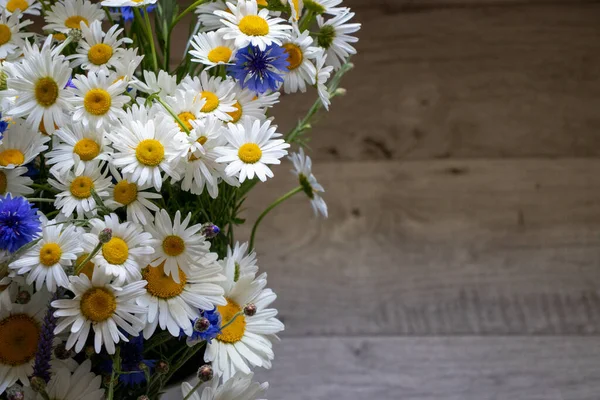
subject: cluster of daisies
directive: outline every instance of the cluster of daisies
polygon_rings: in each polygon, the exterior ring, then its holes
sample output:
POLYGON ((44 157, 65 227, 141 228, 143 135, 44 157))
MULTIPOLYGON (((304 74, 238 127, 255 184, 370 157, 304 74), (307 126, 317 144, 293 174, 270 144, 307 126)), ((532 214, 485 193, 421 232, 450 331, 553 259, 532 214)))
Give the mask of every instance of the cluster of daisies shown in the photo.
POLYGON ((355 15, 338 0, 198 0, 182 11, 172 0, 0 0, 0 399, 158 399, 164 388, 198 370, 195 380, 181 384, 181 399, 252 400, 263 397, 268 385, 252 381, 255 367, 270 368, 274 355, 271 342, 284 327, 272 305, 277 295, 267 287, 267 275, 259 272, 254 247, 255 230, 266 213, 298 192, 307 195, 316 215, 327 216, 327 206, 321 195, 324 190, 312 173, 311 159, 302 150, 287 154, 293 144, 303 144, 312 117, 344 91, 337 86, 342 75, 349 69, 360 24, 349 22, 355 15), (249 242, 235 242, 234 227, 244 221, 239 215, 245 198, 254 185, 274 176, 272 167, 287 157, 299 185, 265 209, 254 225, 249 242), (283 135, 268 114, 284 94, 305 92, 314 87, 316 104, 290 133, 283 135), (170 54, 174 26, 195 13, 197 19, 182 58, 174 64, 170 54))

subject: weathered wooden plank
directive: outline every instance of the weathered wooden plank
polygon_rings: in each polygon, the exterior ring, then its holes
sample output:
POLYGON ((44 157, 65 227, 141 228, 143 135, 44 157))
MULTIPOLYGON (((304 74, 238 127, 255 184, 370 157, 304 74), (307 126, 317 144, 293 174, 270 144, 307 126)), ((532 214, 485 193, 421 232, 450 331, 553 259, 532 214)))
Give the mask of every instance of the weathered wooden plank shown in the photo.
MULTIPOLYGON (((312 219, 307 199, 301 195, 275 210, 260 226, 257 243, 261 268, 269 273, 270 285, 280 296, 276 304, 287 325, 287 336, 362 334, 392 335, 397 334, 533 334, 600 333, 600 300, 597 291, 600 286, 600 180, 600 160, 490 160, 335 163, 317 164, 315 173, 327 190, 326 199, 330 207, 330 219, 324 222, 312 219)), ((246 238, 254 218, 268 203, 293 187, 293 179, 283 166, 277 169, 274 181, 258 187, 246 203, 249 218, 245 228, 238 230, 238 239, 246 238)))

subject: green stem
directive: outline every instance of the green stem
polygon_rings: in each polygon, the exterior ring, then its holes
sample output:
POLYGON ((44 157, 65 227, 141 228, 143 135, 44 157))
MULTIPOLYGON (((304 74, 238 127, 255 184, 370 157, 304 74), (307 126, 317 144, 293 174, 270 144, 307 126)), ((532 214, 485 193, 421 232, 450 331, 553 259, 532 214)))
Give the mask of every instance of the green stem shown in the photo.
POLYGON ((164 69, 169 72, 170 54, 170 50, 171 38, 174 27, 189 13, 202 4, 209 0, 197 0, 191 5, 181 13, 173 20, 168 29, 167 34, 165 41, 164 65, 164 69))
POLYGON ((199 380, 199 381, 192 389, 183 399, 184 400, 188 400, 200 387, 204 382, 201 380, 199 380))
POLYGON ((301 186, 297 187, 276 200, 263 211, 258 218, 255 223, 252 229, 251 234, 248 251, 252 251, 254 248, 254 242, 256 231, 261 222, 267 214, 279 205, 296 194, 303 190, 301 186))
POLYGON ((28 201, 31 202, 49 203, 54 203, 55 200, 51 199, 41 198, 27 198, 28 201))
POLYGON ((108 390, 107 400, 113 400, 114 396, 114 388, 115 380, 117 379, 116 375, 117 371, 121 369, 120 366, 120 347, 117 347, 115 353, 113 357, 113 366, 111 374, 111 377, 108 390))
POLYGON ((183 17, 189 13, 202 4, 208 1, 209 0, 197 0, 175 18, 171 26, 170 31, 172 31, 173 27, 178 24, 183 17))
POLYGON ((139 7, 133 7, 134 12, 136 17, 139 21, 148 40, 151 48, 152 58, 154 68, 154 72, 158 73, 159 68, 158 67, 158 60, 151 26, 147 10, 145 7, 144 14, 143 18, 138 8, 139 7))
POLYGON ((243 314, 243 311, 240 311, 234 315, 226 324, 221 327, 220 328, 221 331, 228 327, 228 326, 234 322, 237 317, 243 314))
POLYGON ((192 133, 190 131, 184 123, 174 112, 160 97, 156 96, 152 96, 154 99, 158 101, 173 118, 177 121, 180 126, 186 133, 188 136, 192 133))
POLYGON ((86 264, 99 252, 102 247, 102 243, 100 241, 93 250, 82 262, 75 266, 74 276, 78 276, 81 271, 86 264))

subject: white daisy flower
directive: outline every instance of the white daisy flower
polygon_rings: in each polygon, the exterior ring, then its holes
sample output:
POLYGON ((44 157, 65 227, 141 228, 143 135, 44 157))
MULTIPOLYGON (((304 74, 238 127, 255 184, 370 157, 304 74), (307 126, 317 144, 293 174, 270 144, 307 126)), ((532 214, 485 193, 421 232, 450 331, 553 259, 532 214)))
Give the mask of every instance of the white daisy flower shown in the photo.
POLYGON ((162 198, 162 194, 146 191, 152 187, 151 185, 144 185, 140 186, 135 183, 122 178, 115 170, 114 176, 118 183, 113 187, 109 189, 109 197, 105 204, 108 207, 114 210, 121 207, 126 207, 127 216, 127 220, 144 225, 151 223, 154 219, 152 212, 158 211, 159 207, 154 204, 151 200, 156 200, 162 198))
POLYGON ((97 214, 97 203, 92 194, 92 190, 103 200, 107 198, 109 194, 108 190, 112 183, 107 168, 102 169, 97 160, 86 164, 81 175, 78 176, 71 170, 63 174, 59 173, 53 173, 55 179, 48 178, 48 182, 61 192, 56 195, 55 206, 65 217, 70 218, 75 211, 78 219, 86 217, 91 217, 97 214))
POLYGON ((222 376, 224 383, 240 371, 248 375, 253 367, 263 367, 269 369, 274 356, 271 340, 275 335, 283 330, 284 326, 276 317, 277 309, 268 308, 276 298, 275 293, 265 287, 267 283, 266 273, 256 278, 251 274, 241 276, 235 282, 235 271, 229 268, 224 272, 228 279, 222 283, 228 305, 216 307, 222 319, 222 326, 227 325, 215 339, 208 343, 204 356, 206 362, 212 362, 213 369, 218 376, 222 376), (255 304, 257 311, 254 316, 248 316, 243 313, 243 308, 248 304, 255 304))
POLYGON ((331 96, 326 85, 334 68, 333 66, 324 66, 327 58, 327 54, 322 54, 317 58, 316 65, 316 76, 315 80, 318 93, 321 101, 326 110, 329 110, 329 106, 331 102, 330 98, 331 96))
POLYGON ((53 133, 57 126, 62 126, 66 123, 65 113, 71 110, 70 100, 73 95, 65 88, 71 76, 72 71, 64 57, 58 54, 61 48, 51 48, 52 38, 49 36, 41 48, 25 41, 24 57, 18 62, 4 64, 7 75, 7 93, 16 96, 14 109, 8 110, 7 114, 13 117, 27 116, 27 123, 36 130, 42 122, 46 132, 53 133))
POLYGON ((320 29, 316 42, 320 47, 324 48, 328 56, 328 65, 333 66, 336 70, 340 68, 351 55, 356 54, 356 49, 350 44, 358 42, 358 38, 349 35, 358 31, 361 27, 361 23, 346 23, 354 17, 355 13, 350 11, 350 9, 345 9, 334 17, 326 21, 321 16, 317 16, 317 22, 320 29))
POLYGON ((189 400, 257 400, 263 397, 269 386, 267 382, 260 384, 253 381, 254 373, 246 374, 238 372, 230 379, 219 386, 219 379, 213 379, 210 384, 203 386, 201 394, 197 392, 189 394, 195 387, 184 381, 181 386, 182 394, 184 398, 189 395, 189 400))
POLYGON ((289 4, 291 11, 291 16, 290 21, 294 21, 295 22, 300 20, 304 6, 303 0, 282 0, 280 1, 284 4, 289 4))
POLYGON ((222 17, 221 22, 227 26, 218 29, 218 33, 222 34, 224 39, 233 39, 237 48, 245 47, 251 44, 264 51, 266 47, 273 43, 280 45, 290 35, 285 31, 293 29, 283 19, 276 17, 270 17, 268 8, 259 10, 256 0, 239 0, 237 5, 228 2, 227 6, 230 12, 217 10, 213 12, 216 15, 222 17))
POLYGON ((194 49, 189 51, 189 53, 192 57, 191 61, 201 63, 208 66, 208 69, 220 65, 228 64, 234 59, 236 48, 233 40, 224 40, 221 35, 215 32, 208 32, 206 33, 200 33, 194 36, 191 41, 191 45, 194 49))
POLYGON ((20 21, 21 13, 15 13, 8 16, 7 12, 3 11, 0 15, 0 59, 4 60, 5 59, 16 53, 21 53, 26 38, 32 35, 32 33, 24 32, 20 30, 34 22, 30 20, 20 21))
POLYGON ((52 6, 50 11, 46 13, 45 19, 48 24, 42 29, 46 30, 60 32, 68 34, 70 29, 81 29, 81 22, 85 25, 89 26, 95 21, 103 21, 105 14, 100 5, 86 0, 63 0, 56 3, 52 6))
POLYGON ((267 108, 272 107, 279 102, 280 92, 275 92, 268 94, 257 95, 255 92, 248 88, 242 88, 237 82, 233 90, 235 103, 233 105, 236 109, 236 111, 227 113, 231 118, 231 123, 238 123, 243 117, 249 117, 263 121, 266 119, 267 108))
POLYGON ((92 263, 107 274, 116 278, 115 284, 120 285, 126 282, 131 283, 141 279, 141 264, 145 265, 146 258, 154 253, 154 249, 148 244, 153 237, 148 233, 143 231, 141 225, 128 221, 120 223, 117 214, 110 214, 101 219, 90 219, 91 231, 82 237, 84 249, 89 254, 99 243, 98 234, 107 228, 112 230, 112 237, 109 242, 102 244, 101 249, 92 260, 92 263))
POLYGON ((26 275, 26 283, 31 286, 35 281, 35 287, 39 292, 44 284, 50 292, 55 292, 58 287, 68 287, 69 281, 65 269, 71 267, 78 254, 84 250, 80 245, 80 233, 74 225, 59 224, 54 220, 50 220, 43 226, 40 241, 8 266, 19 275, 26 275))
POLYGON ((3 196, 10 192, 13 196, 25 196, 34 193, 34 190, 30 187, 33 183, 33 180, 25 175, 29 170, 25 167, 19 167, 12 169, 0 169, 0 195, 3 196))
POLYGON ((204 236, 200 233, 202 226, 201 224, 192 225, 188 227, 192 214, 188 213, 187 217, 181 222, 181 212, 177 211, 173 221, 166 210, 162 209, 156 213, 154 223, 144 227, 153 237, 150 244, 156 251, 150 264, 154 267, 164 263, 164 270, 166 275, 170 275, 176 283, 180 283, 178 269, 182 270, 184 274, 191 275, 192 267, 197 261, 208 253, 210 248, 210 242, 206 241, 204 236))
MULTIPOLYGON (((189 130, 193 129, 191 121, 203 119, 205 115, 201 111, 205 104, 206 100, 198 96, 196 91, 190 90, 180 90, 182 89, 176 91, 175 96, 169 96, 164 100, 167 104, 185 126, 189 130)), ((165 111, 162 111, 166 118, 171 118, 169 114, 165 111)), ((174 120, 183 133, 183 129, 176 120, 174 120)))
POLYGON ((77 96, 72 101, 75 107, 73 119, 82 121, 84 125, 99 128, 112 122, 117 122, 117 118, 123 118, 127 116, 122 107, 129 102, 131 98, 123 94, 126 90, 128 85, 126 81, 120 80, 111 83, 107 75, 105 69, 97 72, 89 72, 87 76, 83 75, 78 75, 72 82, 76 88, 74 92, 77 96))
POLYGON ((143 7, 154 4, 158 1, 156 0, 103 0, 101 4, 106 7, 143 7))
POLYGON ((221 17, 213 13, 216 11, 226 11, 228 10, 227 6, 224 1, 221 0, 213 2, 206 2, 197 7, 195 11, 198 17, 198 21, 201 25, 200 31, 214 31, 225 26, 221 21, 221 17))
POLYGON ((227 251, 227 255, 222 261, 224 270, 234 272, 233 280, 236 281, 242 276, 251 275, 253 278, 258 271, 258 267, 256 263, 256 252, 254 251, 248 254, 248 242, 241 243, 237 242, 234 247, 228 246, 227 251))
POLYGON ((206 101, 201 109, 202 116, 212 115, 224 121, 228 121, 232 118, 226 113, 233 112, 236 110, 233 106, 234 102, 233 95, 234 82, 230 80, 224 80, 219 77, 211 77, 206 70, 192 79, 189 75, 182 81, 181 86, 186 89, 195 92, 201 98, 206 101))
MULTIPOLYGON (((92 364, 89 358, 76 367, 74 371, 64 366, 52 366, 52 375, 46 387, 46 393, 50 399, 57 400, 101 400, 105 399, 104 393, 105 391, 102 387, 102 376, 94 374, 91 370, 92 364)), ((33 400, 44 400, 44 398, 40 393, 36 393, 31 387, 24 387, 25 398, 33 400)))
POLYGON ((140 185, 150 184, 159 192, 163 182, 162 171, 175 180, 181 179, 179 171, 182 159, 186 152, 185 134, 181 132, 179 125, 170 118, 160 118, 158 124, 151 120, 144 123, 137 121, 124 121, 107 135, 113 143, 115 151, 113 158, 113 165, 120 168, 125 178, 140 185))
POLYGON ((134 48, 132 49, 126 49, 121 52, 119 59, 115 60, 114 70, 115 80, 124 80, 130 84, 135 78, 135 73, 137 69, 143 60, 144 56, 137 56, 138 48, 134 48))
POLYGON ((0 0, 0 9, 4 10, 9 15, 15 14, 19 14, 40 15, 42 7, 40 3, 36 0, 0 0))
POLYGON ((224 290, 218 283, 225 279, 220 265, 212 259, 207 259, 197 262, 189 268, 190 272, 186 273, 178 269, 177 282, 165 270, 164 262, 155 267, 148 265, 142 272, 143 279, 148 282, 146 294, 137 299, 138 304, 148 309, 146 325, 143 331, 144 338, 148 339, 153 335, 157 327, 170 332, 172 336, 179 337, 181 331, 190 336, 193 332, 193 321, 200 317, 200 310, 211 310, 218 305, 223 305, 227 303, 223 296, 224 290))
POLYGON ((313 40, 310 35, 310 31, 306 30, 302 34, 296 29, 294 29, 293 35, 289 41, 284 42, 282 46, 288 55, 287 60, 289 64, 287 68, 287 72, 284 77, 284 91, 287 93, 296 93, 299 89, 302 93, 306 92, 306 83, 313 86, 315 82, 316 69, 313 60, 323 51, 319 48, 312 46, 313 40))
POLYGON ((178 88, 177 77, 169 74, 163 70, 158 71, 158 75, 151 71, 144 70, 143 72, 144 82, 137 79, 133 79, 131 84, 136 89, 147 94, 157 94, 162 99, 175 94, 178 88))
POLYGON ((277 126, 271 126, 271 121, 267 120, 261 124, 260 120, 253 120, 247 117, 238 124, 228 124, 228 129, 225 133, 229 145, 215 149, 222 155, 216 161, 228 164, 225 171, 228 176, 237 176, 241 184, 247 179, 253 179, 255 175, 263 182, 273 177, 273 173, 267 164, 280 164, 279 159, 286 155, 290 145, 282 139, 275 139, 282 136, 276 132, 277 126))
POLYGON ((118 38, 124 29, 119 27, 119 25, 113 25, 105 34, 102 29, 102 23, 99 21, 95 21, 88 26, 84 25, 81 27, 82 39, 78 43, 77 53, 66 58, 73 61, 70 62, 73 68, 80 66, 83 70, 98 71, 102 69, 114 68, 118 63, 125 51, 121 46, 127 43, 132 43, 132 40, 128 38, 118 38))
POLYGON ((17 119, 10 123, 8 128, 4 133, 4 137, 0 147, 0 169, 6 168, 10 169, 30 163, 35 158, 42 152, 48 148, 45 144, 51 139, 27 127, 21 119, 17 119))
POLYGON ((144 294, 147 281, 140 280, 122 287, 117 287, 111 284, 112 276, 104 273, 101 269, 97 268, 93 274, 91 282, 86 275, 71 276, 69 288, 75 295, 74 299, 55 300, 51 304, 56 310, 54 316, 59 318, 54 334, 58 334, 70 327, 69 335, 65 348, 70 349, 74 347, 76 352, 80 352, 83 348, 91 329, 94 333, 94 346, 96 353, 100 353, 103 345, 109 354, 115 354, 115 344, 121 341, 128 342, 127 336, 120 330, 133 336, 137 336, 143 327, 143 322, 135 315, 147 313, 146 308, 135 305, 135 299, 144 294))
POLYGON ((321 215, 326 218, 328 215, 327 206, 324 200, 319 194, 325 191, 323 187, 318 183, 312 172, 312 162, 309 156, 305 155, 303 148, 300 148, 298 153, 292 153, 289 159, 293 163, 294 168, 291 172, 298 177, 300 186, 301 186, 304 192, 309 198, 316 216, 321 215))
POLYGON ((45 289, 34 293, 27 304, 12 304, 10 311, 6 309, 0 310, 0 358, 0 394, 4 393, 8 387, 19 381, 24 385, 29 386, 28 376, 33 375, 33 366, 40 336, 40 328, 47 306, 49 295, 45 289))
POLYGON ((341 4, 343 0, 303 0, 304 4, 304 8, 318 15, 327 14, 335 16, 339 15, 340 13, 344 11, 344 7, 335 7, 341 4))
POLYGON ((56 175, 62 175, 73 169, 75 176, 80 176, 88 163, 99 161, 107 162, 111 160, 111 150, 108 139, 106 139, 104 131, 85 126, 79 122, 73 122, 71 126, 67 124, 55 132, 55 136, 60 140, 55 142, 52 150, 46 154, 47 160, 47 164, 52 166, 51 172, 56 175))

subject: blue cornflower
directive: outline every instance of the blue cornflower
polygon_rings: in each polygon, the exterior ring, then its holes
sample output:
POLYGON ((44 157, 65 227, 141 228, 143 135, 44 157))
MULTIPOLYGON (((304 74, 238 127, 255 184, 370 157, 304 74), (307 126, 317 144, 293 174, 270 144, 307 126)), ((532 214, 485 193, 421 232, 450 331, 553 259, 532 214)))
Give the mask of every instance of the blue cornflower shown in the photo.
POLYGON ((228 72, 239 81, 240 85, 244 88, 248 87, 255 92, 259 93, 263 93, 270 89, 274 91, 278 89, 279 84, 283 82, 283 75, 289 66, 288 55, 282 47, 275 44, 272 44, 263 51, 254 46, 250 46, 240 49, 236 54, 235 64, 228 67, 228 72))
MULTIPOLYGON (((152 374, 152 369, 155 366, 156 360, 146 360, 143 358, 144 342, 142 335, 135 337, 130 337, 129 342, 125 342, 120 345, 121 371, 130 373, 119 375, 119 381, 126 386, 132 386, 141 384, 146 381, 146 376, 140 367, 141 364, 145 364, 149 370, 149 374, 152 374)), ((100 368, 107 373, 112 371, 113 364, 112 359, 108 359, 101 363, 100 368)))
POLYGON ((1 112, 0 114, 0 141, 1 139, 2 141, 4 132, 5 132, 9 125, 7 121, 3 119, 2 114, 1 112))
MULTIPOLYGON (((114 12, 120 12, 124 21, 132 21, 134 18, 134 14, 133 7, 127 6, 125 7, 116 8, 112 8, 110 9, 114 12)), ((152 12, 156 7, 156 3, 152 5, 148 5, 147 8, 148 12, 152 12)), ((140 11, 143 16, 144 10, 144 8, 140 8, 140 11)))
POLYGON ((0 197, 0 249, 14 252, 24 245, 28 244, 41 230, 41 223, 36 209, 23 197, 17 197, 13 198, 10 193, 8 195, 0 197))
POLYGON ((220 333, 221 317, 215 307, 213 310, 207 311, 201 311, 201 316, 194 321, 193 325, 194 327, 192 335, 188 339, 189 342, 197 342, 205 340, 209 343, 220 333))

